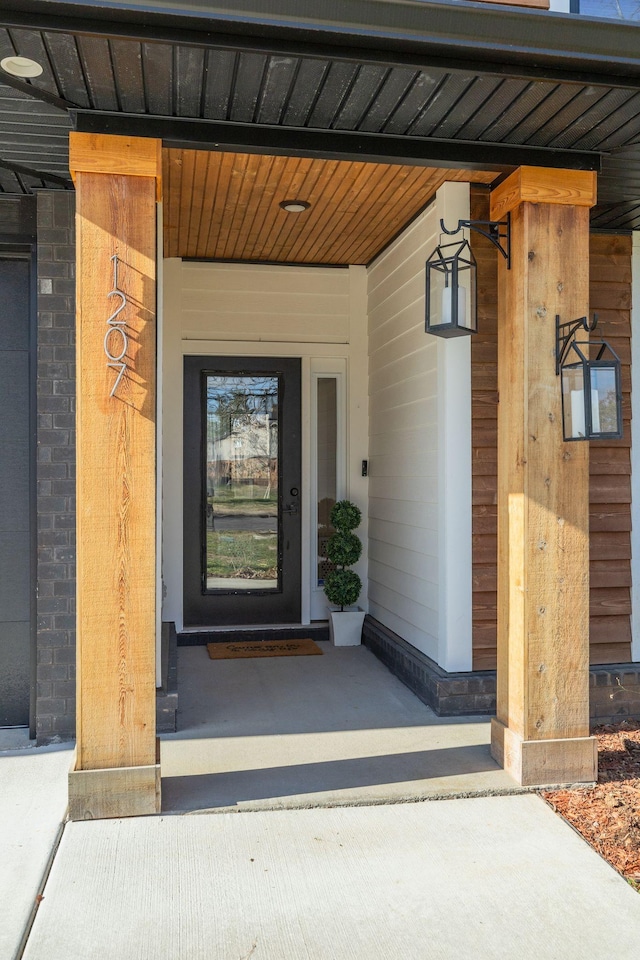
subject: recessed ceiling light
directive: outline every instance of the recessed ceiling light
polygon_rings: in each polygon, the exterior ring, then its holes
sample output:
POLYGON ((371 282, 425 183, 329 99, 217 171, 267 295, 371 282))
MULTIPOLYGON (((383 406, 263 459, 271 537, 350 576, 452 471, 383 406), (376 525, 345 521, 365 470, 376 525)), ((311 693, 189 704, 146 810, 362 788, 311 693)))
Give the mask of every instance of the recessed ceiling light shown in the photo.
POLYGON ((279 206, 284 210, 291 213, 300 213, 305 211, 310 208, 310 203, 302 200, 287 200, 280 202, 279 206))
POLYGON ((4 58, 0 62, 0 67, 8 74, 21 78, 34 78, 40 76, 43 72, 43 67, 35 61, 29 58, 18 56, 12 56, 4 58))

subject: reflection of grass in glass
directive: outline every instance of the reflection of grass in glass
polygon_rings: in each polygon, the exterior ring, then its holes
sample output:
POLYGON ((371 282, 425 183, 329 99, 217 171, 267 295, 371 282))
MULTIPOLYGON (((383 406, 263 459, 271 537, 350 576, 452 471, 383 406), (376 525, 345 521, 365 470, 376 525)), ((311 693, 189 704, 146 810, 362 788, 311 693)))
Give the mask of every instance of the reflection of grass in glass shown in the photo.
POLYGON ((263 536, 248 532, 226 532, 218 533, 208 530, 207 537, 207 577, 254 579, 277 579, 277 534, 263 536))
POLYGON ((208 496, 208 503, 213 509, 215 516, 254 516, 258 515, 269 516, 277 516, 277 501, 278 497, 277 490, 272 491, 268 498, 264 500, 263 495, 256 498, 235 496, 233 491, 228 489, 216 491, 216 496, 208 496))
POLYGON ((248 500, 234 499, 224 500, 217 498, 208 498, 208 502, 212 507, 215 516, 266 516, 273 517, 277 516, 277 499, 261 500, 248 500))

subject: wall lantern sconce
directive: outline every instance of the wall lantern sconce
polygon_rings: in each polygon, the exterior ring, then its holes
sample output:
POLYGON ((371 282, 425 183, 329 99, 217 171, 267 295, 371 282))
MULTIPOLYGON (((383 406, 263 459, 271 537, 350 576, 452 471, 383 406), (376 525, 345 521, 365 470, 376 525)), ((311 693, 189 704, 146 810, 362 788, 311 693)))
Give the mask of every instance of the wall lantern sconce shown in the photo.
POLYGON ((580 327, 590 333, 597 326, 597 314, 590 323, 587 317, 561 324, 560 317, 556 314, 556 374, 561 376, 563 435, 564 441, 621 439, 623 434, 621 372, 621 363, 616 353, 605 340, 592 340, 579 342, 572 338, 580 327))
MULTIPOLYGON (((426 261, 426 332, 446 338, 470 334, 477 332, 477 290, 476 283, 477 265, 467 238, 460 241, 446 244, 440 243, 426 261)), ((507 268, 510 268, 510 213, 505 221, 487 221, 459 220, 455 230, 447 230, 442 219, 440 225, 442 233, 448 236, 456 236, 464 227, 482 234, 495 245, 507 261, 507 268)))

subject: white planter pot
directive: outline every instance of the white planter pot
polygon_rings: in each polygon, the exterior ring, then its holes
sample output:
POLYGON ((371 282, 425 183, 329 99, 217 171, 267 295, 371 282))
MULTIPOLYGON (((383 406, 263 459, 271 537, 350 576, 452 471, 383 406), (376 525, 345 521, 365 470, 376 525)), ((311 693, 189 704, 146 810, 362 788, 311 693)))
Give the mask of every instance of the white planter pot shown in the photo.
POLYGON ((334 646, 341 646, 360 645, 365 612, 359 608, 355 610, 329 611, 330 640, 334 646))

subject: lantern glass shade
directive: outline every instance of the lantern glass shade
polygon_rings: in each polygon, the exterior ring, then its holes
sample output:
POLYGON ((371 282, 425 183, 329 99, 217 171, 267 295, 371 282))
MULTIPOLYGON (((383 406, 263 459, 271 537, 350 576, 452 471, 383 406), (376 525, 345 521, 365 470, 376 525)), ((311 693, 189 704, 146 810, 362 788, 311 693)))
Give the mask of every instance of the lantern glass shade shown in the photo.
POLYGON ((477 329, 476 277, 477 264, 467 240, 452 244, 438 245, 426 262, 426 332, 443 337, 453 337, 475 333, 477 329))
POLYGON ((577 440, 618 439, 622 437, 622 399, 620 361, 614 351, 603 340, 589 343, 573 343, 569 355, 578 361, 564 364, 561 370, 563 424, 563 434, 566 441, 577 440), (589 354, 597 351, 596 359, 589 359, 589 354), (604 357, 607 352, 611 354, 611 358, 604 357))
POLYGON ((581 363, 562 366, 561 374, 563 419, 563 434, 565 440, 581 440, 586 439, 586 419, 584 393, 584 369, 581 363))

